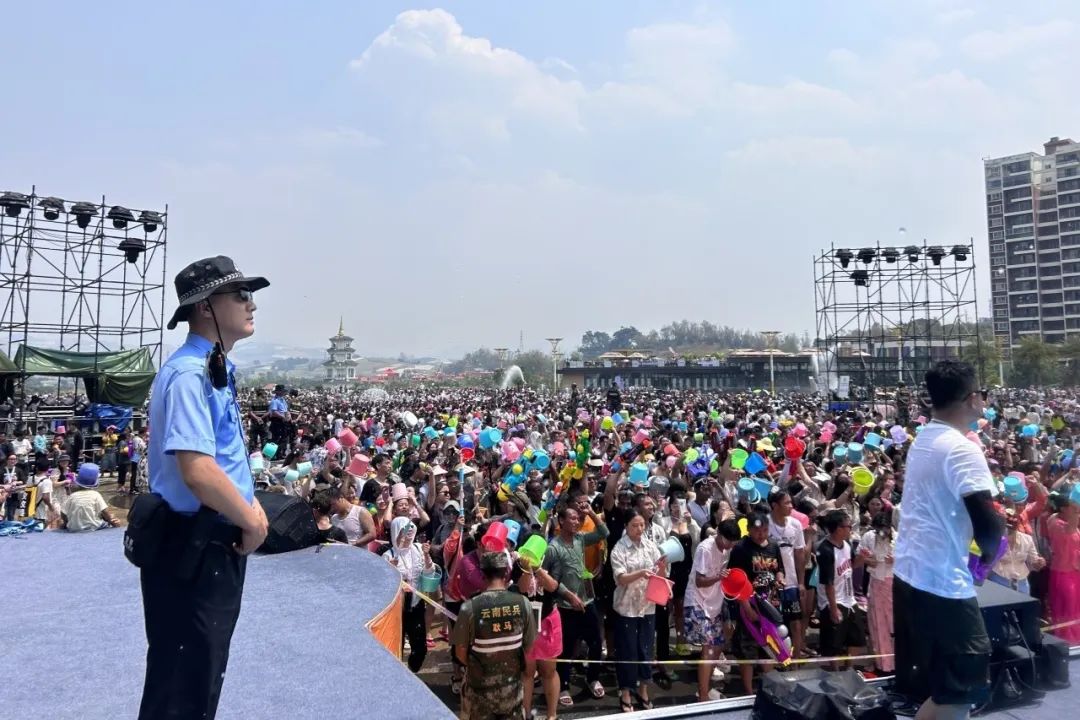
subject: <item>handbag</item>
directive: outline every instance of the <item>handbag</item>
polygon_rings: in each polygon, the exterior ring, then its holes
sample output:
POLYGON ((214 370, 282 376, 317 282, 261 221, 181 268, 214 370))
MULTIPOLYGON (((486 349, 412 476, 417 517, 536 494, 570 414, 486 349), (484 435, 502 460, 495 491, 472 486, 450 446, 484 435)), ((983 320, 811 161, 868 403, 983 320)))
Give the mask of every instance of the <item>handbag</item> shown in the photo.
POLYGON ((135 567, 148 568, 156 564, 161 556, 168 531, 172 512, 168 505, 161 496, 153 493, 142 493, 135 498, 128 516, 128 523, 124 535, 124 555, 135 567))

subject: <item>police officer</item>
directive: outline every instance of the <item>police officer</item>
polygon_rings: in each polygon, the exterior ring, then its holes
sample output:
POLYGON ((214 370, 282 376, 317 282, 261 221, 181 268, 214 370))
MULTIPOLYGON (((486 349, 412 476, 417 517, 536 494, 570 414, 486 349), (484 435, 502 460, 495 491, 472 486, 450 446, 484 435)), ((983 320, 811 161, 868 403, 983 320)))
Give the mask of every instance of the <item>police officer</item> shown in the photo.
POLYGON ((245 277, 228 257, 218 256, 191 263, 174 278, 179 305, 168 324, 170 331, 182 320, 190 325, 186 341, 162 366, 154 381, 150 405, 149 484, 151 492, 168 506, 154 516, 154 522, 167 525, 156 561, 141 566, 141 584, 148 649, 146 673, 139 717, 145 720, 167 718, 214 718, 225 673, 232 633, 240 610, 247 555, 261 545, 267 533, 267 518, 255 497, 233 377, 233 364, 225 357, 236 341, 253 335, 254 292, 270 285, 263 277, 245 277))
POLYGON ((283 457, 287 451, 287 446, 289 438, 288 429, 291 419, 288 402, 286 398, 286 387, 282 384, 277 384, 274 389, 274 396, 269 405, 269 411, 266 415, 269 419, 269 427, 272 441, 278 446, 278 457, 283 457))
MULTIPOLYGON (((451 639, 457 658, 466 668, 466 678, 462 693, 462 720, 515 720, 522 717, 524 658, 536 638, 537 626, 530 601, 522 595, 506 589, 509 576, 509 555, 505 552, 486 552, 481 555, 480 566, 487 582, 488 589, 464 603, 452 631, 451 639)), ((534 691, 530 682, 528 692, 534 691)))

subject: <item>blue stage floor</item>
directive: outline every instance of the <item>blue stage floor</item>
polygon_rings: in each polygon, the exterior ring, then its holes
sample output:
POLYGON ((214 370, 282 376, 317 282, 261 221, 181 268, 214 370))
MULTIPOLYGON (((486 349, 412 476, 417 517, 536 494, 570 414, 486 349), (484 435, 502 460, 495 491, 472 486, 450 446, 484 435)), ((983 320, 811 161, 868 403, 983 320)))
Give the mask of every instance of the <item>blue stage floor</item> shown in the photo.
MULTIPOLYGON (((435 720, 455 717, 398 659, 377 643, 363 625, 391 602, 399 581, 396 571, 380 558, 357 549, 338 546, 273 556, 254 556, 249 560, 243 607, 234 636, 218 717, 224 720, 289 719, 313 717, 435 720)), ((142 687, 146 649, 138 571, 122 557, 122 530, 105 530, 79 536, 57 531, 0 540, 0 567, 5 572, 4 677, 0 684, 0 707, 5 717, 25 716, 79 720, 131 718, 136 715, 142 687)))

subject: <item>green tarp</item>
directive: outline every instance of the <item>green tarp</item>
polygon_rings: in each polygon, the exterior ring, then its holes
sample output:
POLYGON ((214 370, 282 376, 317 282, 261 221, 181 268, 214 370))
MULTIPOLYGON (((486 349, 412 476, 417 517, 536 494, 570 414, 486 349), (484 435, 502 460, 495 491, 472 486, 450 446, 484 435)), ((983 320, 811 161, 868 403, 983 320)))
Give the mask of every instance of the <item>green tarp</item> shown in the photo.
POLYGON ((18 372, 18 368, 4 352, 0 351, 0 374, 8 374, 14 372, 18 372))
POLYGON ((65 351, 24 346, 19 348, 9 370, 4 363, 0 362, 0 373, 23 373, 27 375, 76 377, 84 380, 88 398, 91 402, 134 407, 140 407, 147 398, 155 373, 149 349, 145 348, 103 353, 65 351))

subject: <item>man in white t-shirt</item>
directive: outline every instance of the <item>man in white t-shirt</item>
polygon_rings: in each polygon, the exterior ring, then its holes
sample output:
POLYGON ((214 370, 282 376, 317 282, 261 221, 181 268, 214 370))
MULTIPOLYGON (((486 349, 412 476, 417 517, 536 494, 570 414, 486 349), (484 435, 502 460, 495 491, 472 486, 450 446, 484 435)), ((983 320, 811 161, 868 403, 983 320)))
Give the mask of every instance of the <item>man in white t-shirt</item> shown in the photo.
POLYGON ((698 665, 698 700, 702 702, 722 697, 719 692, 709 687, 712 670, 712 661, 719 660, 724 640, 724 624, 728 622, 724 612, 725 600, 720 582, 727 576, 727 565, 731 549, 741 536, 741 530, 733 518, 720 523, 715 536, 707 539, 699 544, 695 553, 690 578, 686 588, 684 600, 684 626, 687 641, 702 647, 703 662, 698 665))
POLYGON ((893 581, 896 685, 899 692, 923 703, 916 718, 967 718, 970 706, 985 699, 991 647, 983 622, 967 560, 973 537, 983 551, 983 562, 993 562, 1005 525, 994 509, 992 496, 998 492, 982 450, 964 436, 969 427, 982 416, 987 391, 979 389, 973 367, 965 363, 943 360, 926 373, 925 383, 935 416, 917 436, 908 453, 903 496, 903 511, 896 543, 893 581))
POLYGON ((801 590, 805 587, 804 578, 807 561, 807 551, 802 525, 796 518, 792 517, 793 503, 791 496, 787 490, 778 490, 770 493, 768 500, 770 506, 769 525, 769 537, 777 541, 780 549, 784 572, 784 586, 780 591, 781 613, 792 640, 793 658, 800 659, 803 646, 804 631, 802 624, 801 590))

